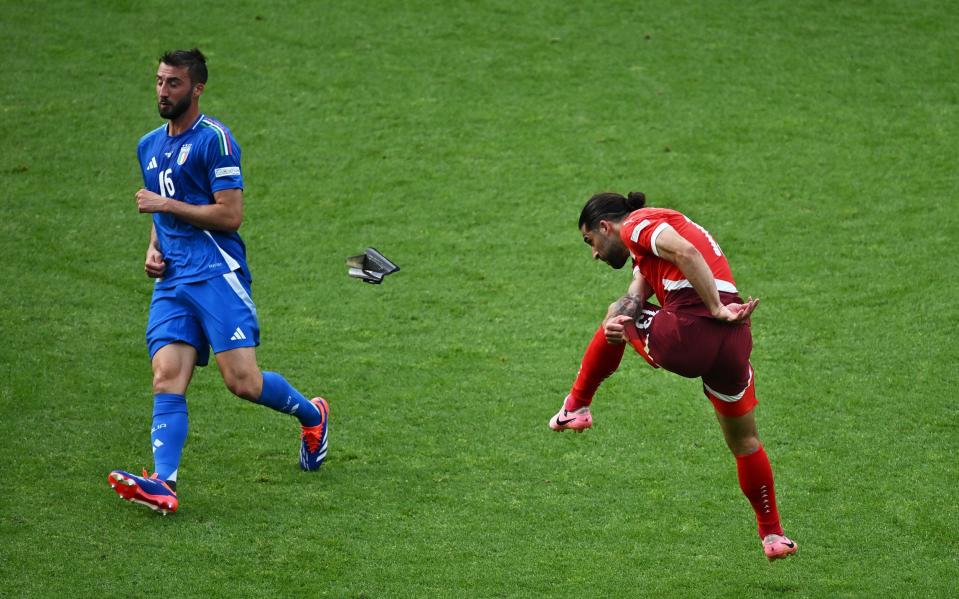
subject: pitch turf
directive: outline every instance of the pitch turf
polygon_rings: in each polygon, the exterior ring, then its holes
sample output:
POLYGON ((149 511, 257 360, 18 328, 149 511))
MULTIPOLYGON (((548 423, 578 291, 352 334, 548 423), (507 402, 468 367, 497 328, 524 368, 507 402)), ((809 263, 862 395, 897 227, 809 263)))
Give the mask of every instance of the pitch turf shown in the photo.
POLYGON ((959 12, 951 2, 433 2, 215 3, 185 10, 131 2, 3 2, 0 118, 0 594, 12 596, 119 596, 156 587, 173 596, 488 597, 598 596, 850 597, 951 595, 959 578, 954 524, 959 521, 956 267, 959 105, 954 51, 959 12), (149 220, 135 212, 137 138, 158 124, 152 89, 157 54, 194 43, 208 53, 211 76, 201 108, 230 125, 243 147, 247 205, 245 226, 263 332, 260 363, 283 373, 304 392, 326 394, 333 408, 331 455, 317 476, 298 472, 294 421, 229 396, 213 367, 198 371, 190 395, 190 435, 181 469, 181 512, 165 519, 117 500, 105 483, 110 469, 149 466, 150 371, 142 339, 150 288, 141 271, 149 220), (730 458, 697 383, 652 370, 631 355, 594 402, 595 429, 581 435, 551 433, 545 426, 570 384, 584 346, 609 302, 625 289, 628 275, 592 262, 574 227, 579 208, 592 191, 645 190, 652 205, 677 207, 711 230, 730 257, 741 289, 762 299, 754 324, 760 431, 775 465, 783 523, 801 545, 796 560, 766 564, 730 458), (347 278, 344 258, 375 245, 404 268, 379 288, 347 278))

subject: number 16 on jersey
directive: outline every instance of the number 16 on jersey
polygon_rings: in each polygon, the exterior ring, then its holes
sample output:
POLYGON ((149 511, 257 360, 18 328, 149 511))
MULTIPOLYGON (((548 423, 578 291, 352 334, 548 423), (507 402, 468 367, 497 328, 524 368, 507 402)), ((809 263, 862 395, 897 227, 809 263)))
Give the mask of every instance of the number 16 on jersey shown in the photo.
POLYGON ((175 195, 175 187, 172 178, 172 169, 168 169, 162 170, 158 173, 160 195, 164 197, 171 198, 175 195))

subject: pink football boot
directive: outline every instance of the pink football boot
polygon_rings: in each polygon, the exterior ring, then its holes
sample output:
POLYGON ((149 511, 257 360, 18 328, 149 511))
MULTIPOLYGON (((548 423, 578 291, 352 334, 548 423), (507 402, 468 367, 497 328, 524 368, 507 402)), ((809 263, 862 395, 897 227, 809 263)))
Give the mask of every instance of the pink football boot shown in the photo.
POLYGON ((797 543, 782 535, 770 534, 763 539, 763 548, 766 556, 770 561, 785 558, 796 553, 798 549, 797 543))
POLYGON ((592 427, 592 418, 590 412, 589 407, 583 407, 574 411, 569 411, 564 408, 551 418, 549 422, 549 427, 553 430, 558 432, 569 429, 577 432, 581 432, 592 427))

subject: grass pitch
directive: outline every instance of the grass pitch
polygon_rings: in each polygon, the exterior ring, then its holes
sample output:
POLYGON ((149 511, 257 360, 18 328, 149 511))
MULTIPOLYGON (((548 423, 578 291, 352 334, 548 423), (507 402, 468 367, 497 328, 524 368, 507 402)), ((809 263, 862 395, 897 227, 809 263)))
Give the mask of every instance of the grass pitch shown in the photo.
POLYGON ((959 517, 956 307, 957 174, 953 149, 959 134, 959 95, 954 42, 959 10, 949 2, 757 2, 430 3, 416 2, 210 3, 184 12, 131 2, 3 2, 0 190, 0 593, 18 597, 117 596, 155 585, 176 596, 485 597, 604 596, 838 597, 951 595, 959 578, 959 546, 951 529, 959 517), (193 44, 207 52, 211 76, 200 107, 230 125, 243 149, 247 210, 244 226, 262 327, 261 365, 281 372, 305 393, 324 393, 334 409, 330 459, 317 476, 297 471, 295 421, 229 396, 213 367, 198 371, 190 391, 190 434, 181 469, 181 512, 166 519, 118 501, 105 482, 110 469, 149 466, 150 372, 142 337, 151 285, 141 272, 150 221, 135 212, 137 138, 158 124, 152 89, 156 55, 193 44), (774 464, 783 524, 801 545, 797 559, 767 565, 757 544, 751 510, 736 486, 735 467, 696 383, 650 369, 630 354, 594 401, 595 428, 584 435, 552 434, 545 426, 572 381, 583 349, 609 302, 625 290, 628 275, 591 262, 574 226, 583 201, 597 190, 645 190, 652 205, 676 207, 710 230, 730 257, 740 288, 763 299, 754 321, 760 431, 774 464), (379 248, 404 268, 378 288, 346 278, 344 259, 369 245, 379 248))

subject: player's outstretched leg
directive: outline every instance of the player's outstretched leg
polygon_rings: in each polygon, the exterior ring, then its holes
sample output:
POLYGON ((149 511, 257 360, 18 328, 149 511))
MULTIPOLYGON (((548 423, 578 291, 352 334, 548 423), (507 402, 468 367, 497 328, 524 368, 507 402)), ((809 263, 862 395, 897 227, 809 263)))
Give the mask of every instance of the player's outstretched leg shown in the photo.
POLYGON ((563 408, 549 420, 549 427, 553 430, 557 432, 569 429, 578 432, 591 428, 592 424, 592 419, 588 405, 578 409, 572 410, 567 409, 571 398, 567 397, 563 408))
POLYGON ((618 369, 624 353, 625 345, 607 343, 603 326, 600 326, 593 335, 584 353, 580 368, 569 394, 565 399, 563 408, 549 421, 549 427, 556 432, 569 429, 580 432, 592 426, 592 420, 589 409, 593 397, 602 382, 618 369))
POLYGON ((316 397, 310 401, 321 414, 321 422, 314 426, 302 426, 301 439, 300 464, 301 468, 306 471, 313 471, 319 469, 326 457, 328 450, 328 437, 330 412, 328 402, 321 397, 316 397))
POLYGON ((600 326, 595 332, 584 353, 580 368, 565 403, 565 407, 571 411, 590 405, 594 395, 604 380, 610 376, 618 369, 624 353, 625 345, 606 343, 604 326, 600 326))
POLYGON ((164 515, 178 510, 178 499, 176 494, 165 481, 159 479, 156 474, 148 476, 145 469, 142 476, 137 476, 124 471, 114 470, 108 475, 108 482, 120 497, 126 500, 143 505, 164 515))

